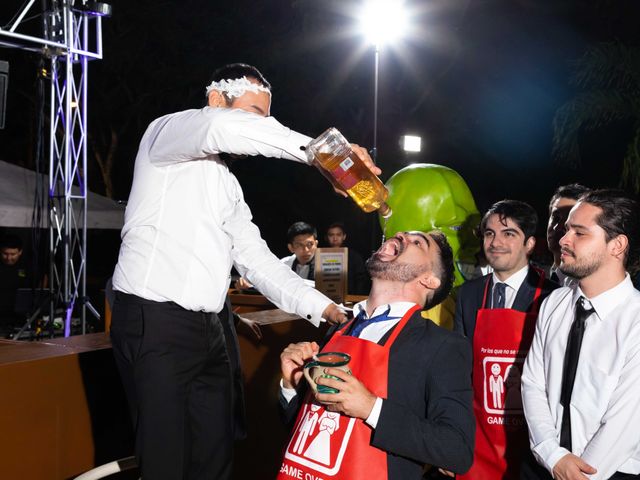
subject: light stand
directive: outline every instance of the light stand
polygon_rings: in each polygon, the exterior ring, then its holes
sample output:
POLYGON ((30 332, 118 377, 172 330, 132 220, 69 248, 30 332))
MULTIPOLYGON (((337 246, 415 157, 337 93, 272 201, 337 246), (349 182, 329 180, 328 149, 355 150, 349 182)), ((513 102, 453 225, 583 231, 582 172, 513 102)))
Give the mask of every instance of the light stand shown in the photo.
POLYGON ((377 164, 378 156, 377 139, 378 135, 379 83, 380 50, 386 44, 391 44, 401 36, 406 28, 407 22, 402 0, 369 0, 364 4, 360 19, 360 30, 370 44, 374 45, 374 85, 373 140, 371 154, 373 161, 377 164))
POLYGON ((110 7, 106 4, 89 0, 50 0, 43 2, 44 30, 42 38, 16 32, 22 21, 36 0, 30 0, 21 10, 9 30, 0 29, 0 46, 4 46, 39 52, 50 61, 49 172, 49 252, 50 318, 52 326, 57 304, 65 307, 65 337, 71 334, 71 317, 77 301, 80 308, 82 334, 86 333, 86 309, 99 318, 97 312, 87 300, 86 293, 87 167, 87 80, 89 59, 102 59, 102 16, 110 14, 110 7))
MULTIPOLYGON (((50 301, 50 291, 43 300, 41 300, 36 308, 27 319, 23 325, 17 333, 11 335, 11 338, 15 340, 19 340, 24 332, 31 329, 31 323, 39 317, 41 312, 50 301)), ((49 316, 49 321, 52 326, 54 322, 54 317, 49 316)))
POLYGON ((379 80, 379 49, 378 44, 376 44, 374 54, 374 104, 373 127, 373 144, 371 154, 374 164, 377 164, 377 142, 378 120, 378 102, 379 80))

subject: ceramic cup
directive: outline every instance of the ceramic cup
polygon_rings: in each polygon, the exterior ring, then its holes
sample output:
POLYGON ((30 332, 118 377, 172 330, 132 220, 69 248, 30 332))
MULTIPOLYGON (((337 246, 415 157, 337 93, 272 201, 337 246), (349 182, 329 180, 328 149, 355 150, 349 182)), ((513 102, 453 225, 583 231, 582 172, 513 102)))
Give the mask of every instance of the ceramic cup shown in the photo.
POLYGON ((334 394, 340 392, 337 389, 323 385, 317 385, 317 378, 329 378, 339 380, 338 377, 324 373, 325 368, 335 368, 340 369, 351 375, 351 372, 348 366, 351 358, 348 354, 340 352, 323 352, 316 355, 314 360, 307 363, 304 367, 303 373, 309 384, 316 393, 330 393, 334 394))

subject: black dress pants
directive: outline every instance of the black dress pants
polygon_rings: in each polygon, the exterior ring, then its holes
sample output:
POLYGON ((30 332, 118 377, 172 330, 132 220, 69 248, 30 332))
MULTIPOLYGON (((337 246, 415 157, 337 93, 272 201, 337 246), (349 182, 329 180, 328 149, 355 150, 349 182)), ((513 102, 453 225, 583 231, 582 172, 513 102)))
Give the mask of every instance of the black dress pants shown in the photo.
POLYGON ((232 406, 232 378, 222 325, 216 314, 188 311, 172 302, 155 302, 117 292, 113 310, 111 333, 114 354, 128 400, 136 434, 136 455, 144 480, 217 480, 230 478, 232 463, 233 429, 232 406))

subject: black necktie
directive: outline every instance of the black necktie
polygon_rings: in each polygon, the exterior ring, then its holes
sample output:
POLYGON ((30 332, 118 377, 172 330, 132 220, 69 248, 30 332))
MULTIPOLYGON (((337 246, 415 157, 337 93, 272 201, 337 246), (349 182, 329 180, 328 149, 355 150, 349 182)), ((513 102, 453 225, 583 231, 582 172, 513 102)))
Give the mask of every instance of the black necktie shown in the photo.
POLYGON ((505 300, 506 284, 501 282, 494 284, 493 291, 493 297, 492 308, 496 309, 497 308, 501 308, 499 309, 505 308, 505 300))
POLYGON ((572 451, 570 413, 570 404, 580 352, 582 340, 585 330, 585 320, 593 313, 594 309, 589 305, 588 309, 584 307, 585 297, 580 297, 576 304, 575 313, 575 318, 571 326, 568 338, 567 346, 565 354, 561 390, 560 401, 563 406, 563 413, 561 426, 560 445, 570 451, 572 451))

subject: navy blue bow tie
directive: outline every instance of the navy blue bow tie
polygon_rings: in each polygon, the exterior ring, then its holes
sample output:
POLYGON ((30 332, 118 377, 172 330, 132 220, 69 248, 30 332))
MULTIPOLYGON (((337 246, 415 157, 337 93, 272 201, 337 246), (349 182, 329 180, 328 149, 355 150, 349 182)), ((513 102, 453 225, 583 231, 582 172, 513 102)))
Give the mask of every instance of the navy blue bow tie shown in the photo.
POLYGON ((391 308, 390 305, 386 311, 379 315, 368 318, 366 318, 366 311, 362 309, 357 316, 354 321, 354 325, 350 333, 350 336, 359 337, 364 328, 374 323, 387 320, 395 320, 401 317, 390 317, 389 315, 391 308))

